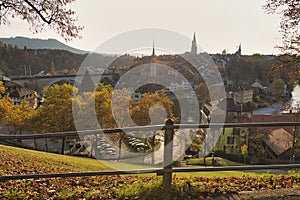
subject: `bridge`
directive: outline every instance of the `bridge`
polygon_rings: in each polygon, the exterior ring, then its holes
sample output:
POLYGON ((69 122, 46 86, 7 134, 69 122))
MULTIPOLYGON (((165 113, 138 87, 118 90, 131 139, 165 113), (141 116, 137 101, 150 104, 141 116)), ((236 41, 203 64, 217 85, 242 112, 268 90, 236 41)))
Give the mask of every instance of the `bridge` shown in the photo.
MULTIPOLYGON (((82 79, 85 74, 81 74, 77 75, 63 75, 43 76, 30 76, 12 77, 10 78, 12 82, 14 82, 24 87, 27 87, 32 89, 36 91, 41 94, 43 93, 44 88, 50 87, 51 86, 55 84, 64 83, 69 83, 73 85, 75 84, 75 81, 82 80, 82 79)), ((114 84, 119 79, 120 75, 117 73, 111 73, 107 74, 88 74, 93 82, 96 84, 100 82, 107 84, 114 84)), ((81 83, 76 83, 79 84, 81 83)))

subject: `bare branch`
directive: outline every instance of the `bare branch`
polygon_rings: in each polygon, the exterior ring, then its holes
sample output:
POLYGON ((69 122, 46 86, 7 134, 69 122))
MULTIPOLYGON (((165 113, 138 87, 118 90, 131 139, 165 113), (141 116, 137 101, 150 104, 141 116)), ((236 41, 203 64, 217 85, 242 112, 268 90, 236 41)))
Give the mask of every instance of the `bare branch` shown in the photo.
POLYGON ((42 15, 41 11, 36 8, 32 3, 27 0, 23 0, 38 14, 43 21, 49 24, 51 23, 52 19, 51 17, 50 20, 48 20, 42 15))
POLYGON ((84 27, 76 25, 77 20, 75 16, 75 12, 71 9, 67 9, 68 5, 74 2, 76 0, 13 0, 2 0, 0 3, 0 24, 4 24, 9 23, 9 16, 13 17, 18 17, 22 20, 25 20, 30 25, 30 29, 33 33, 37 33, 43 31, 45 27, 47 27, 55 31, 63 37, 67 41, 80 37, 79 33, 84 27))

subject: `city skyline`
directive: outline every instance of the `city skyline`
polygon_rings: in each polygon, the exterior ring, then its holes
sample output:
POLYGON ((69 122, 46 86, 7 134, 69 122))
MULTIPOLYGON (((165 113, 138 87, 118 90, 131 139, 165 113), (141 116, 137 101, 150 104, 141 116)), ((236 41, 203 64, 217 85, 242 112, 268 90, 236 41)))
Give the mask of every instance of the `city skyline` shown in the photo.
MULTIPOLYGON (((264 0, 245 1, 231 0, 225 2, 215 1, 199 1, 193 0, 187 3, 167 1, 159 2, 156 0, 142 3, 136 0, 129 2, 118 2, 114 0, 107 2, 92 0, 87 3, 79 0, 73 4, 80 24, 86 27, 81 33, 83 39, 76 39, 67 43, 57 34, 51 30, 46 30, 42 33, 34 34, 28 30, 29 26, 20 19, 13 19, 10 25, 0 25, 0 37, 9 37, 22 36, 41 39, 54 38, 70 46, 81 49, 92 51, 100 45, 118 34, 134 30, 146 28, 158 28, 165 29, 177 32, 191 39, 195 31, 198 44, 205 51, 211 53, 221 53, 224 49, 229 53, 235 53, 238 49, 238 45, 242 44, 243 54, 251 55, 255 53, 268 54, 277 54, 281 52, 274 47, 281 44, 281 36, 279 30, 280 17, 277 15, 268 15, 261 7, 265 4, 264 0)), ((152 38, 149 38, 149 46, 152 45, 152 38)), ((185 51, 190 51, 190 46, 185 51)))

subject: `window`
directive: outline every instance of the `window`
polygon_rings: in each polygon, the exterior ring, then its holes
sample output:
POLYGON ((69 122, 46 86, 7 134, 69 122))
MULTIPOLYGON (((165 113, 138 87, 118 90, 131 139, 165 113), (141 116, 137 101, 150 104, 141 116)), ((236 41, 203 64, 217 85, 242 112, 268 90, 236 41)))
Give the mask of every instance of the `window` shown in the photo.
POLYGON ((227 139, 227 144, 234 144, 234 137, 230 136, 228 136, 227 139))
POLYGON ((238 135, 239 137, 240 133, 240 128, 233 128, 233 135, 238 135))

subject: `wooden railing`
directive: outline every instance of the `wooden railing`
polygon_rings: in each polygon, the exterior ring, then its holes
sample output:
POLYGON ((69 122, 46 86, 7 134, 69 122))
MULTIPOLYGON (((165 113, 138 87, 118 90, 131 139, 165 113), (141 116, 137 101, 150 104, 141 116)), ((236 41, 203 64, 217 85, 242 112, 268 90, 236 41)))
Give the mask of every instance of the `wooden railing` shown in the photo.
POLYGON ((88 172, 75 172, 69 173, 47 174, 28 174, 20 175, 0 176, 0 181, 24 179, 54 178, 63 177, 95 176, 117 175, 155 173, 158 175, 163 175, 163 186, 166 191, 171 190, 172 173, 191 172, 223 171, 233 171, 237 170, 241 171, 258 170, 283 169, 296 169, 300 168, 300 164, 263 165, 228 166, 224 167, 213 167, 173 168, 172 164, 173 152, 172 144, 174 134, 176 129, 215 128, 249 127, 296 127, 300 126, 300 122, 285 122, 263 123, 225 123, 203 124, 174 124, 172 120, 168 119, 164 125, 138 127, 134 127, 111 129, 67 132, 41 134, 25 135, 0 135, 0 140, 16 140, 14 139, 23 140, 30 139, 53 138, 63 138, 62 149, 64 149, 65 138, 70 137, 75 137, 79 135, 83 136, 86 135, 109 134, 114 133, 151 130, 164 130, 165 134, 164 140, 164 162, 165 164, 163 168, 156 168, 137 170, 116 170, 110 171, 88 172))

